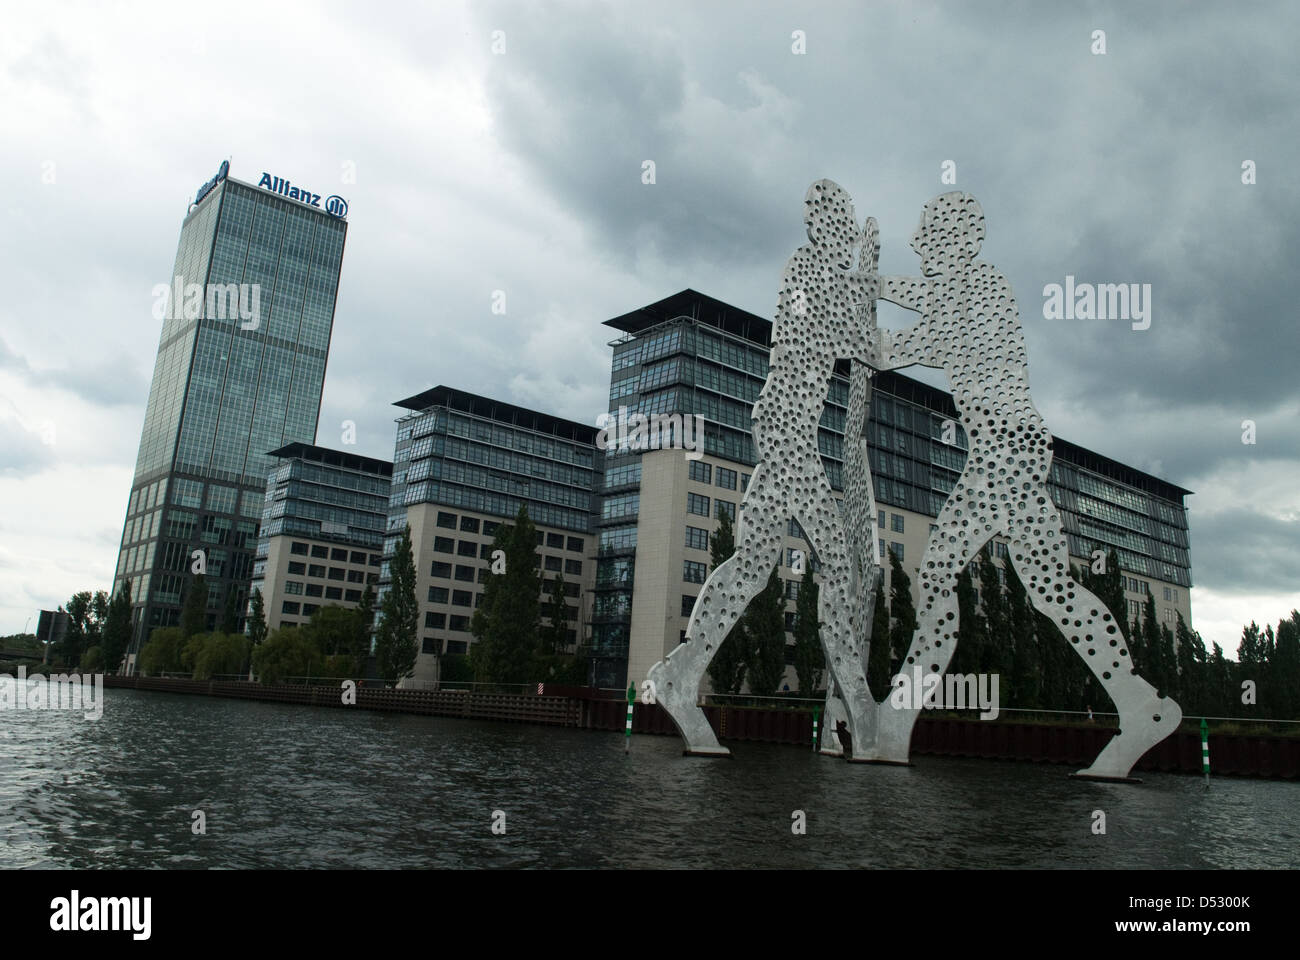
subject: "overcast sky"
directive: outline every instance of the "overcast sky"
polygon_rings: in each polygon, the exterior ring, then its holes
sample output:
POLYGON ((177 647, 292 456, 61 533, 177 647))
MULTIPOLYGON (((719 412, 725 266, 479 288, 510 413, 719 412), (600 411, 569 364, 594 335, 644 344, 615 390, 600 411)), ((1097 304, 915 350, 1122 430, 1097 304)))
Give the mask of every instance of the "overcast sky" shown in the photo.
POLYGON ((169 280, 186 203, 227 157, 232 176, 255 183, 263 170, 348 200, 350 222, 317 442, 339 447, 343 420, 357 423, 356 452, 392 459, 394 402, 440 382, 591 423, 607 404, 611 331, 600 323, 688 286, 770 318, 784 261, 803 240, 802 196, 813 179, 836 179, 881 226, 881 272, 916 273, 908 241, 924 201, 941 192, 944 161, 983 205, 988 229, 982 255, 1008 275, 1020 303, 1035 401, 1054 434, 1190 488, 1194 627, 1234 655, 1244 621, 1275 622, 1300 603, 1300 383, 1296 375, 1299 74, 1293 65, 1300 10, 1295 4, 919 4, 410 4, 8 4, 0 45, 0 210, 0 635, 80 590, 110 587, 159 337, 150 291, 169 280), (1043 288, 1070 275, 1078 282, 1151 284, 1151 328, 1136 331, 1129 320, 1044 320, 1043 288), (1256 444, 1242 443, 1244 419, 1256 422, 1256 444), (1242 162, 1254 162, 1257 182, 1243 185, 1242 162), (490 310, 496 290, 505 291, 505 315, 490 310), (645 160, 655 162, 655 184, 641 182, 645 160))

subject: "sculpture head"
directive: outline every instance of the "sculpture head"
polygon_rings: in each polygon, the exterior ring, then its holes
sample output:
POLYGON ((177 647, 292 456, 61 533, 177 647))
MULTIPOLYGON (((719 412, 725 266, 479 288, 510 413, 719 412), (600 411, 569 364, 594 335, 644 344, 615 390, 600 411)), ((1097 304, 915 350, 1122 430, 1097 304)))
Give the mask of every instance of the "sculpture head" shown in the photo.
POLYGON ((805 223, 809 240, 823 250, 834 264, 846 270, 852 266, 854 248, 859 238, 852 201, 847 192, 833 181, 823 179, 813 183, 805 194, 805 223))
POLYGON ((967 193, 956 191, 943 194, 929 201, 923 209, 918 227, 911 240, 912 249, 921 257, 921 273, 926 276, 954 273, 960 268, 970 263, 978 253, 984 236, 984 218, 981 206, 973 196, 967 193))

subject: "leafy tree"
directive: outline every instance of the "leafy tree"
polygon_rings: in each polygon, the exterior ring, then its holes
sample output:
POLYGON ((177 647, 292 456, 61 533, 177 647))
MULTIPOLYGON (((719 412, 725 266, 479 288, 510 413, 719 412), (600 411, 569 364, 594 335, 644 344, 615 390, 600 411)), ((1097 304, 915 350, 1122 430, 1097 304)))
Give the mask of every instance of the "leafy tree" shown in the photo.
POLYGON ((214 676, 240 673, 248 659, 251 645, 247 637, 241 634, 226 634, 219 631, 191 638, 189 642, 192 646, 193 676, 195 680, 208 680, 214 676))
POLYGON ((891 665, 905 657, 915 634, 917 626, 915 606, 912 598, 910 579, 903 569, 896 554, 891 549, 889 553, 890 573, 890 612, 893 623, 890 632, 891 665))
POLYGON ((540 631, 539 652, 544 656, 551 656, 563 653, 568 645, 567 635, 568 631, 568 606, 565 601, 563 573, 557 572, 552 580, 549 601, 546 608, 549 624, 540 631))
POLYGON ((247 622, 247 632, 252 647, 256 648, 266 639, 267 631, 267 623, 265 617, 264 600, 261 588, 255 588, 250 601, 250 612, 247 622))
POLYGON ((1235 716, 1233 709, 1235 703, 1234 694, 1234 680, 1230 663, 1226 659, 1218 642, 1212 644, 1212 652, 1209 662, 1208 678, 1209 694, 1209 713, 1215 716, 1235 716))
POLYGON ((240 632, 240 593, 235 584, 231 583, 227 586, 221 627, 220 632, 231 635, 240 632))
POLYGON ((1030 602, 1026 589, 1013 565, 1008 563, 1006 578, 1009 633, 1013 641, 1011 685, 1010 694, 1013 702, 1025 709, 1031 709, 1039 706, 1041 678, 1041 666, 1033 607, 1030 602))
POLYGON ((1013 648, 1008 605, 1001 582, 1000 567, 991 560, 987 552, 982 552, 977 560, 981 599, 987 631, 987 640, 979 672, 998 675, 1005 682, 1010 680, 1013 648))
POLYGON ((882 575, 876 578, 875 595, 871 642, 868 658, 868 684, 873 696, 877 696, 884 700, 891 690, 890 661, 891 640, 890 633, 890 609, 887 603, 883 587, 884 579, 882 575))
POLYGON ((800 695, 809 698, 814 697, 822 685, 825 667, 824 651, 821 644, 818 607, 819 601, 819 589, 814 579, 811 564, 806 564, 796 597, 796 609, 793 633, 794 637, 794 662, 800 695))
POLYGON ((371 653, 371 640, 374 626, 375 592, 372 585, 367 581, 357 608, 357 633, 353 643, 352 652, 360 667, 371 653))
POLYGON ((84 673, 96 673, 105 672, 104 667, 105 664, 102 653, 102 641, 101 644, 90 647, 82 654, 80 665, 80 670, 84 673))
POLYGON ((984 648, 987 644, 986 625, 980 610, 971 570, 972 563, 959 572, 956 581, 956 592, 958 604, 958 638, 956 650, 950 665, 950 671, 957 674, 977 673, 984 658, 984 648))
POLYGON ((67 633, 57 649, 52 652, 52 660, 56 658, 69 667, 75 667, 79 665, 81 655, 88 647, 99 643, 101 628, 107 616, 107 596, 104 591, 83 591, 74 594, 63 609, 69 616, 67 633))
MULTIPOLYGON (((746 655, 750 645, 746 632, 745 617, 738 618, 727 637, 722 641, 707 669, 713 691, 722 694, 738 694, 744 681, 746 655)), ((717 511, 718 527, 710 538, 711 572, 733 555, 735 547, 732 520, 726 512, 717 511)))
POLYGON ((499 528, 492 551, 503 550, 505 566, 503 573, 489 575, 482 603, 471 620, 471 629, 477 638, 469 656, 480 682, 518 684, 530 681, 539 642, 541 607, 539 598, 543 581, 538 571, 537 532, 525 506, 521 505, 512 528, 499 528))
POLYGON ((1300 719, 1300 611, 1293 610, 1290 617, 1280 621, 1277 629, 1274 656, 1273 685, 1276 691, 1275 701, 1277 711, 1274 715, 1281 719, 1300 719))
POLYGON ((766 586, 751 602, 745 616, 747 632, 750 644, 746 667, 750 691, 755 694, 766 695, 776 692, 781 683, 785 667, 785 633, 784 620, 785 598, 784 585, 777 568, 773 566, 766 586))
POLYGON ((1205 669, 1207 657, 1203 641, 1199 634, 1190 630, 1179 612, 1176 625, 1177 659, 1181 685, 1180 692, 1186 702, 1180 702, 1185 714, 1204 714, 1206 710, 1206 682, 1205 669))
POLYGON ((1167 625, 1161 624, 1160 629, 1160 640, 1161 660, 1164 665, 1165 673, 1165 694, 1181 703, 1184 698, 1182 680, 1179 671, 1174 642, 1174 634, 1167 625))
POLYGON ((356 642, 358 613, 355 609, 346 608, 333 604, 320 607, 312 614, 308 623, 298 628, 310 632, 318 647, 324 656, 351 655, 356 642))
POLYGON ((140 671, 147 676, 156 676, 165 672, 174 672, 182 670, 182 647, 185 640, 179 627, 161 627, 153 629, 148 640, 141 649, 139 657, 140 671))
POLYGON ((122 586, 109 605, 108 615, 100 645, 101 662, 106 673, 113 674, 117 672, 130 641, 132 624, 131 608, 132 604, 130 580, 123 580, 122 586))
POLYGON ((184 599, 181 613, 180 626, 183 635, 186 639, 206 631, 206 615, 208 600, 208 593, 205 576, 201 574, 192 574, 184 599))
POLYGON ((391 681, 398 681, 412 674, 417 656, 418 607, 415 594, 415 573, 409 523, 398 540, 390 566, 390 584, 381 604, 381 617, 376 640, 376 654, 380 675, 391 681))
POLYGON ((1173 665, 1165 660, 1165 651, 1153 595, 1148 594, 1144 608, 1142 632, 1145 646, 1146 678, 1157 690, 1162 695, 1167 695, 1170 688, 1168 672, 1173 665))
POLYGON ((254 671, 261 683, 270 684, 283 683, 288 677, 302 677, 313 671, 318 677, 323 672, 314 668, 324 665, 324 657, 309 632, 296 628, 284 628, 271 632, 263 643, 253 650, 252 661, 254 671))

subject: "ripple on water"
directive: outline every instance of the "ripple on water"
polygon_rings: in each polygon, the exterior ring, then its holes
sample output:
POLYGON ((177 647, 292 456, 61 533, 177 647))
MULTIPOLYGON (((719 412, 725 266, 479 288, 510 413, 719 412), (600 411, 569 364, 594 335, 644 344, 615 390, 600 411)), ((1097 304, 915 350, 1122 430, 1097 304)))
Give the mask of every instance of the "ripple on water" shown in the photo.
POLYGON ((428 867, 836 868, 1015 867, 1293 868, 1300 864, 1300 784, 1219 778, 1208 793, 1197 777, 1152 774, 1141 787, 1068 780, 1065 766, 922 757, 910 768, 851 765, 792 747, 738 744, 729 762, 682 758, 676 738, 638 736, 625 756, 622 736, 529 726, 312 708, 109 689, 102 719, 93 723, 71 713, 0 712, 0 836, 11 867, 211 868, 428 867), (796 837, 790 830, 793 810, 805 812, 808 834, 796 837), (1092 835, 1092 812, 1106 811, 1107 835, 1092 835), (490 833, 495 809, 506 812, 506 835, 490 833), (206 814, 206 836, 190 831, 195 809, 206 814))

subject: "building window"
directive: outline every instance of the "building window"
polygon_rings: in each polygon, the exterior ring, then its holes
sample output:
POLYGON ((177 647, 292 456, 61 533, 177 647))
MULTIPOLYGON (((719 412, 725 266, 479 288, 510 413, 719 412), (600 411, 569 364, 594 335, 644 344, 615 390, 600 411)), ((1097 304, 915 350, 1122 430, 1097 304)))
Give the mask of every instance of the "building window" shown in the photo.
POLYGON ((581 560, 567 559, 564 562, 564 572, 571 575, 580 576, 582 573, 583 564, 581 560))
POLYGON ((692 493, 688 493, 687 504, 687 509, 689 513, 706 517, 710 516, 709 512, 710 498, 692 493))
POLYGON ((348 550, 335 548, 331 550, 330 559, 335 562, 348 562, 348 550))
POLYGON ((306 556, 308 553, 308 544, 301 542, 291 542, 291 554, 306 556))
POLYGON ((577 537, 568 537, 567 542, 566 549, 573 552, 584 553, 584 539, 577 537))
POLYGON ((352 583, 364 583, 364 571, 356 570, 349 570, 347 573, 347 582, 352 583))
POLYGON ((750 479, 750 475, 742 474, 741 477, 741 490, 747 490, 749 485, 750 479))
POLYGON ((730 490, 735 490, 737 485, 737 472, 720 466, 717 470, 717 486, 730 490))
POLYGON ((301 562, 290 562, 288 565, 288 573, 292 575, 305 575, 306 569, 306 565, 301 562))
POLYGON ((322 565, 309 564, 308 569, 308 576, 312 577, 323 578, 326 576, 326 568, 322 565))
POLYGON ((681 616, 688 617, 691 615, 696 600, 696 596, 683 595, 681 599, 681 616))
POLYGON ((689 461, 688 474, 690 480, 708 484, 711 482, 711 478, 712 468, 710 464, 697 460, 689 461))
POLYGON ((437 516, 437 526, 448 529, 455 529, 457 518, 455 514, 446 512, 439 512, 437 516))
POLYGON ((323 596, 323 587, 321 584, 313 583, 308 583, 306 586, 306 596, 311 597, 319 598, 323 596))
POLYGON ((301 595, 303 592, 303 583, 296 581, 287 581, 285 584, 285 591, 286 595, 301 595))
POLYGON ((458 581, 473 582, 475 575, 474 568, 469 566, 457 565, 455 572, 455 579, 458 581))
POLYGON ((435 537, 434 542, 434 551, 451 554, 455 549, 455 542, 453 538, 443 537, 435 537))
POLYGON ((451 564, 443 562, 434 561, 431 566, 431 576, 437 578, 450 578, 452 574, 452 569, 451 564))
POLYGON ((904 547, 902 543, 898 542, 890 542, 889 547, 890 552, 896 556, 900 563, 902 563, 904 559, 904 547))
POLYGON ((441 629, 445 628, 446 618, 446 614, 438 612, 426 612, 425 617, 425 627, 429 629, 441 629))
POLYGON ((381 565, 382 559, 380 555, 376 554, 370 554, 368 566, 377 567, 381 565))
POLYGON ((449 629, 453 631, 465 632, 469 632, 469 617, 465 616, 451 616, 449 624, 449 629))
POLYGON ((546 547, 553 549, 562 549, 564 545, 564 539, 563 535, 549 532, 546 536, 546 547))
POLYGON ((434 587, 430 586, 428 590, 427 600, 431 603, 447 603, 449 593, 448 588, 442 587, 434 587))
POLYGON ((367 562, 367 556, 365 552, 353 551, 351 554, 349 559, 351 563, 363 565, 367 562))
POLYGON ((1170 602, 1172 598, 1171 595, 1171 589, 1168 587, 1163 587, 1163 598, 1165 602, 1170 602))
POLYGON ((284 601, 282 605, 282 614, 298 615, 300 610, 300 604, 297 602, 284 601))
POLYGON ((319 608, 319 605, 315 604, 310 604, 304 603, 303 605, 302 612, 304 616, 310 616, 316 612, 319 608))
POLYGON ((328 579, 338 581, 344 581, 346 578, 346 572, 344 568, 329 567, 328 579))
POLYGON ((446 645, 446 652, 450 655, 464 655, 467 651, 467 641, 461 640, 452 640, 448 639, 446 645))
POLYGON ((472 603, 472 591, 453 590, 451 604, 455 606, 469 607, 472 603))
POLYGON ((536 546, 544 546, 545 535, 543 531, 538 530, 536 533, 536 546))
POLYGON ((328 559, 329 551, 327 547, 320 545, 312 545, 311 550, 311 557, 328 559))
POLYGON ((457 555, 468 557, 476 557, 478 554, 478 545, 471 541, 462 540, 458 542, 457 555))
POLYGON ((878 521, 878 526, 881 530, 886 529, 886 514, 884 510, 879 510, 877 515, 878 521))
POLYGON ((788 632, 793 631, 794 627, 794 622, 796 614, 793 612, 785 612, 785 630, 788 632))
POLYGON ((476 518, 468 516, 462 516, 460 520, 460 529, 462 532, 479 533, 480 527, 480 521, 476 518))
POLYGON ((730 518, 734 524, 736 513, 736 503, 717 499, 715 502, 716 515, 719 519, 724 515, 730 518))
POLYGON ((706 576, 706 566, 704 563, 692 561, 684 561, 684 568, 683 581, 693 583, 701 583, 705 582, 706 576))
POLYGON ((891 515, 892 529, 893 532, 902 533, 904 532, 904 516, 900 514, 895 513, 891 515))
POLYGON ((485 520, 482 524, 482 534, 490 537, 495 535, 499 526, 499 522, 485 520))
MULTIPOLYGON (((433 655, 438 653, 441 648, 441 641, 437 638, 425 637, 422 641, 422 646, 421 653, 428 655, 433 655)), ((426 627, 429 625, 426 622, 426 627)))
POLYGON ((688 549, 709 550, 709 535, 708 531, 704 529, 686 526, 686 546, 688 549))
POLYGON ((342 588, 334 587, 328 587, 325 591, 325 599, 330 600, 342 600, 342 588))
POLYGON ((562 568, 562 560, 559 556, 546 555, 544 563, 546 571, 559 572, 562 568))
POLYGON ((487 568, 479 568, 477 575, 477 583, 482 584, 488 583, 489 572, 487 568))
POLYGON ((345 602, 356 603, 360 602, 362 595, 362 591, 356 590, 347 590, 345 593, 345 602))

